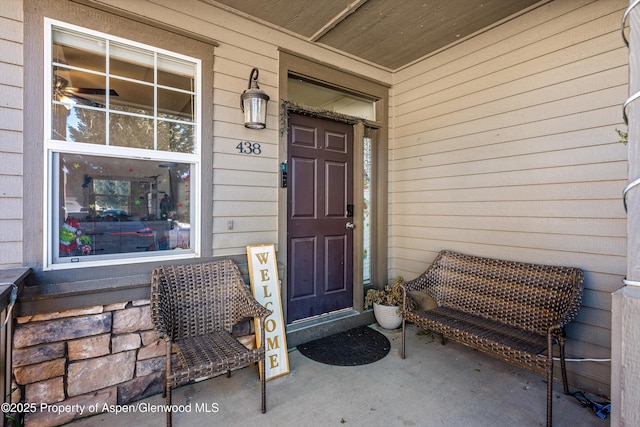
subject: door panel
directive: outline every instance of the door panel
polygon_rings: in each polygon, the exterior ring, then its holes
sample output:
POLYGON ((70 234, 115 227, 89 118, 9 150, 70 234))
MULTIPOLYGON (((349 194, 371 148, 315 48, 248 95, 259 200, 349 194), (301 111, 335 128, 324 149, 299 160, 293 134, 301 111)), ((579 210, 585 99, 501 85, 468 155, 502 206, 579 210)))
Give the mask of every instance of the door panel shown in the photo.
POLYGON ((346 263, 344 257, 347 252, 346 244, 348 240, 343 236, 330 236, 325 239, 325 252, 326 256, 325 277, 325 293, 343 292, 346 291, 347 282, 346 277, 346 263))
POLYGON ((345 163, 331 162, 325 162, 325 195, 330 195, 330 197, 326 197, 325 215, 328 217, 339 218, 344 218, 347 201, 346 200, 347 171, 346 170, 347 165, 345 163))
POLYGON ((346 216, 347 205, 353 204, 353 126, 346 124, 291 113, 289 119, 289 136, 288 159, 289 168, 288 201, 288 269, 287 316, 289 322, 353 306, 353 230, 345 227, 350 218, 346 216))
POLYGON ((291 212, 289 217, 293 219, 312 218, 316 218, 316 194, 313 190, 316 186, 317 168, 315 159, 301 158, 292 158, 290 162, 291 176, 295 176, 296 180, 291 180, 289 187, 292 191, 291 212))
POLYGON ((289 258, 290 274, 289 281, 296 283, 296 287, 290 287, 289 296, 289 300, 297 300, 301 298, 307 298, 315 296, 315 273, 317 270, 316 238, 313 237, 301 238, 290 239, 290 253, 294 255, 289 258))

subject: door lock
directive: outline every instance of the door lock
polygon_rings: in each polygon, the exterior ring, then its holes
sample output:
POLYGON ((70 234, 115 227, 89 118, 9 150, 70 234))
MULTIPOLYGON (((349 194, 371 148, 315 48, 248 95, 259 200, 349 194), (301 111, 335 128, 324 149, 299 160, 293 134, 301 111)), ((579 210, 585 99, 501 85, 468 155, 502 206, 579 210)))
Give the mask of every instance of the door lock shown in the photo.
POLYGON ((355 225, 354 223, 348 222, 347 222, 345 226, 346 229, 354 229, 355 225))

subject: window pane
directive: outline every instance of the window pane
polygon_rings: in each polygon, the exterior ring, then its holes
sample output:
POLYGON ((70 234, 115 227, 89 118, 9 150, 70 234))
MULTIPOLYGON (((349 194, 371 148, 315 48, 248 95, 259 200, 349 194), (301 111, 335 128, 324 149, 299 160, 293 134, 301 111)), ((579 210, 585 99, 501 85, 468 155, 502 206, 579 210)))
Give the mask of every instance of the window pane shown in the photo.
POLYGON ((158 150, 185 153, 195 153, 195 126, 182 123, 163 121, 158 121, 158 150))
POLYGON ((102 72, 106 72, 106 44, 104 39, 83 34, 71 30, 54 27, 52 35, 52 60, 57 63, 80 68, 102 72))
POLYGON ((154 146, 154 119, 113 113, 112 113, 110 116, 109 126, 110 138, 109 145, 137 148, 153 150, 154 146))
POLYGON ((84 108, 80 108, 73 102, 65 105, 57 104, 53 104, 52 119, 52 138, 72 142, 79 142, 105 145, 105 134, 106 112, 84 108))
POLYGON ((364 187, 363 214, 363 283, 366 285, 370 283, 371 279, 371 192, 372 164, 372 142, 371 138, 364 138, 364 172, 363 183, 364 187))
POLYGON ((194 78, 196 74, 196 65, 192 62, 169 57, 165 55, 159 54, 158 57, 158 79, 157 83, 160 85, 190 91, 195 91, 195 83, 194 78))
POLYGON ((79 257, 91 257, 98 260, 103 256, 117 254, 150 252, 181 249, 190 249, 191 234, 190 187, 191 165, 183 163, 167 163, 134 159, 124 159, 63 153, 53 156, 60 171, 54 198, 60 202, 54 207, 58 225, 53 240, 58 246, 57 252, 60 262, 79 257))
POLYGON ((77 70, 71 70, 54 66, 53 70, 52 97, 54 101, 60 101, 69 100, 74 103, 100 108, 105 108, 106 104, 106 76, 77 70))
POLYGON ((127 46, 113 41, 110 45, 110 74, 146 82, 154 83, 154 53, 147 50, 127 46))
POLYGON ((375 101, 326 87, 297 78, 289 77, 287 90, 289 100, 302 105, 331 111, 355 117, 363 118, 369 120, 376 120, 375 113, 375 101))
POLYGON ((159 88, 158 91, 158 113, 159 117, 192 122, 194 119, 194 113, 193 109, 195 100, 193 95, 186 93, 173 91, 159 88))
POLYGON ((115 78, 110 78, 109 81, 111 91, 110 96, 110 108, 114 110, 154 116, 154 86, 127 81, 115 78))

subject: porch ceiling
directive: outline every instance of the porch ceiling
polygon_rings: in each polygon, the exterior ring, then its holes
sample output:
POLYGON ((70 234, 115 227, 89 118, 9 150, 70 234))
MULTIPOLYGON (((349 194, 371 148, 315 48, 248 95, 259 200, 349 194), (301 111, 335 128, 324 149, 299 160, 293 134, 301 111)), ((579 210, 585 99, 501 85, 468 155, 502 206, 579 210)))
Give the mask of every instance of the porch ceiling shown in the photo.
POLYGON ((524 11, 541 1, 538 0, 358 0, 199 0, 297 35, 311 42, 326 46, 392 70, 397 69, 524 11))

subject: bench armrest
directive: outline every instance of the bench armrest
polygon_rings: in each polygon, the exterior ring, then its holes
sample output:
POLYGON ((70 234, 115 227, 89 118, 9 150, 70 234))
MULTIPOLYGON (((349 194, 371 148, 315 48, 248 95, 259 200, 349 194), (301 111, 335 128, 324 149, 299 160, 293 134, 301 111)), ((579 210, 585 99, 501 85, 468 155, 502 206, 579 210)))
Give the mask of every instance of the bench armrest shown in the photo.
POLYGON ((412 298, 408 293, 415 291, 424 291, 426 287, 427 283, 427 273, 430 271, 428 270, 417 278, 411 281, 400 283, 399 285, 403 293, 403 297, 402 312, 409 312, 414 310, 418 304, 416 302, 412 302, 412 298))
POLYGON ((427 285, 427 280, 429 269, 422 274, 413 280, 401 283, 400 285, 405 293, 415 291, 424 291, 427 285))

